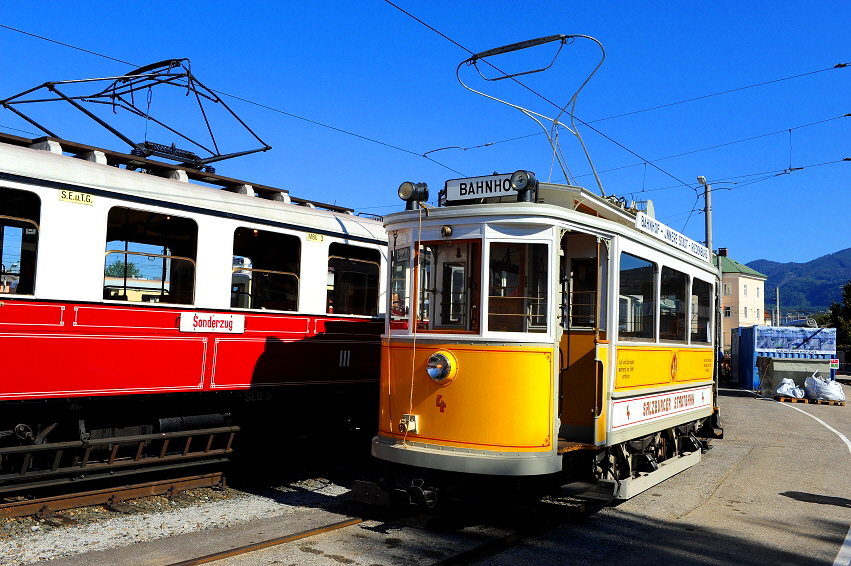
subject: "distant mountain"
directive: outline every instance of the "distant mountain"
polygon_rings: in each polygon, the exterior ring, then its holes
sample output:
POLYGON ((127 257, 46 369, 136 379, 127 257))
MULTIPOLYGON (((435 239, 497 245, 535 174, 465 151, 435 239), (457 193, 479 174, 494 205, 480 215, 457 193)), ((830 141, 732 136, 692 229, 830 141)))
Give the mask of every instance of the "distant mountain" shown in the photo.
POLYGON ((832 301, 841 302, 842 286, 851 281, 851 247, 838 252, 826 255, 805 263, 782 263, 761 259, 750 262, 747 266, 768 276, 765 286, 766 306, 774 304, 774 288, 780 286, 781 308, 818 311, 826 309, 832 301))

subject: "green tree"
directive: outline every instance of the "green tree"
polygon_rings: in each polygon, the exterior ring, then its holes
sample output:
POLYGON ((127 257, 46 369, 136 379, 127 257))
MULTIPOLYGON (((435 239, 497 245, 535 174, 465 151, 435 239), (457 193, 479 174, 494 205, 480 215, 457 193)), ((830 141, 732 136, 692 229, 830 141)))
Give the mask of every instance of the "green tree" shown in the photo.
POLYGON ((830 307, 830 320, 831 326, 837 328, 837 347, 851 347, 851 280, 843 286, 842 303, 833 302, 830 307))
POLYGON ((114 262, 108 265, 105 269, 105 275, 115 277, 124 277, 126 268, 126 277, 137 277, 141 276, 141 272, 135 263, 130 262, 126 263, 120 260, 115 260, 114 262))

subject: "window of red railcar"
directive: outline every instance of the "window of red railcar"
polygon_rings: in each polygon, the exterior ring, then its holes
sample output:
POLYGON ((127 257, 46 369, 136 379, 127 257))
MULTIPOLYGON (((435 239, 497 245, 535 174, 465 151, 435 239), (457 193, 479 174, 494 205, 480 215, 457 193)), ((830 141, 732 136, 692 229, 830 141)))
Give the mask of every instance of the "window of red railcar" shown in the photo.
POLYGON ((40 214, 40 199, 35 193, 14 189, 0 188, 0 294, 34 295, 40 214))
POLYGON ((264 309, 294 311, 298 309, 300 242, 297 236, 241 227, 235 230, 234 240, 231 291, 231 306, 237 308, 264 309))
POLYGON ((121 207, 113 207, 108 214, 103 293, 103 299, 150 303, 194 304, 195 264, 197 245, 197 225, 192 219, 121 207))
POLYGON ((329 250, 326 313, 376 316, 378 311, 378 294, 380 263, 380 256, 378 250, 337 243, 330 243, 329 250))

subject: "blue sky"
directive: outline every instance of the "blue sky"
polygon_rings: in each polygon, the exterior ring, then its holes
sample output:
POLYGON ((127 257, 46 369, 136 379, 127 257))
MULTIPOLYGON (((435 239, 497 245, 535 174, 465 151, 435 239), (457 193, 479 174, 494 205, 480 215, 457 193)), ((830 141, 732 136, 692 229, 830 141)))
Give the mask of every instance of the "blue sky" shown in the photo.
MULTIPOLYGON (((500 1, 487 2, 399 0, 395 3, 473 53, 517 41, 559 33, 590 35, 604 44, 607 60, 580 95, 575 115, 590 125, 579 127, 607 193, 654 201, 658 219, 696 240, 704 241, 703 201, 696 177, 703 174, 713 186, 714 245, 728 247, 732 257, 745 263, 756 259, 804 262, 851 246, 848 212, 851 146, 851 85, 851 67, 834 69, 834 64, 851 63, 851 1, 682 2, 500 1)), ((141 66, 168 58, 189 57, 194 75, 211 88, 275 108, 277 112, 227 97, 222 97, 274 150, 217 164, 218 174, 288 189, 294 195, 381 214, 401 209, 395 190, 402 181, 427 182, 434 197, 446 179, 530 169, 542 180, 560 180, 561 173, 550 174, 551 151, 539 127, 518 111, 470 93, 456 82, 455 69, 470 53, 382 0, 331 2, 181 2, 111 3, 107 5, 5 3, 0 23, 141 66)), ((132 66, 0 28, 2 99, 49 80, 122 75, 132 66)), ((591 41, 578 41, 564 48, 551 71, 521 78, 542 99, 506 82, 483 83, 470 67, 461 69, 469 84, 551 116, 551 101, 563 105, 597 62, 599 52, 591 41)), ((95 128, 69 109, 54 107, 33 112, 60 137, 126 152, 123 142, 95 128)), ((181 109, 186 98, 153 92, 152 113, 184 121, 187 129, 201 127, 197 117, 181 109)), ((565 135, 561 144, 572 172, 588 189, 597 190, 578 143, 565 135)), ((507 71, 531 68, 552 57, 553 50, 543 47, 493 61, 507 71)), ((255 146, 227 121, 213 117, 219 139, 231 151, 255 146)), ((35 129, 5 109, 0 109, 0 131, 20 135, 35 129)), ((177 141, 149 124, 147 139, 161 143, 177 141)), ((126 122, 134 140, 145 137, 145 123, 126 122)))

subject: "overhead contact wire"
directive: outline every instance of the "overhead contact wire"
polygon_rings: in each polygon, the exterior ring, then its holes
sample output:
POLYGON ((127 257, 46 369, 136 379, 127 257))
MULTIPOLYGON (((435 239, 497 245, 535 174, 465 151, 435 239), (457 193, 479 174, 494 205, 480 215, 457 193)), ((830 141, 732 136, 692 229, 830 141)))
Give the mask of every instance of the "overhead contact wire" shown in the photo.
MULTIPOLYGON (((464 174, 434 159, 420 153, 358 134, 294 114, 263 104, 215 89, 210 89, 211 91, 269 110, 341 133, 420 157, 424 157, 428 160, 459 175, 464 176, 464 174)), ((6 25, 0 24, 0 28, 3 28, 53 43, 90 54, 135 67, 139 65, 103 54, 22 30, 6 25)))
MULTIPOLYGON (((508 77, 515 83, 545 101, 559 110, 564 112, 590 129, 616 145, 626 151, 643 161, 647 161, 638 154, 615 140, 564 109, 560 106, 543 95, 517 79, 516 77, 508 77)), ((432 26, 401 8, 389 0, 384 1, 451 42, 462 49, 474 56, 473 52, 448 36, 437 30, 432 26)), ((672 178, 697 193, 695 188, 648 160, 649 164, 664 174, 672 178)), ((506 76, 506 73, 488 61, 483 59, 482 61, 497 71, 506 76)))

